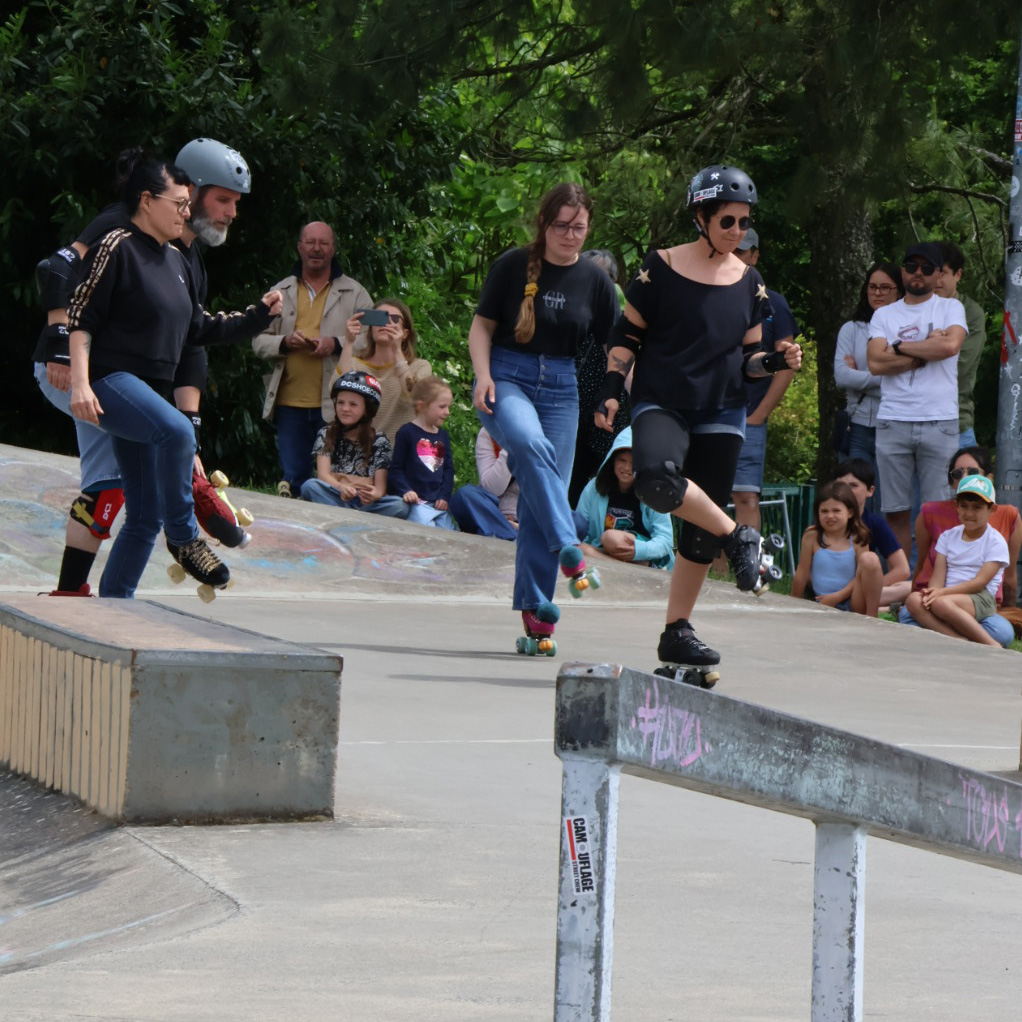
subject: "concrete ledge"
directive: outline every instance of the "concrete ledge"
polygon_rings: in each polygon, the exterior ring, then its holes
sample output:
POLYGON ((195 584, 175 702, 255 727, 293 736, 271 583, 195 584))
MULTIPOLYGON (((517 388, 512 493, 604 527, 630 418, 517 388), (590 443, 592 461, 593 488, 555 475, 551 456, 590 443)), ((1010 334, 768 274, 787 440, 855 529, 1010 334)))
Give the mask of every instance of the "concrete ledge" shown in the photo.
POLYGON ((18 596, 0 602, 0 765, 77 798, 111 819, 136 822, 245 820, 332 815, 342 658, 187 615, 149 602, 18 596))

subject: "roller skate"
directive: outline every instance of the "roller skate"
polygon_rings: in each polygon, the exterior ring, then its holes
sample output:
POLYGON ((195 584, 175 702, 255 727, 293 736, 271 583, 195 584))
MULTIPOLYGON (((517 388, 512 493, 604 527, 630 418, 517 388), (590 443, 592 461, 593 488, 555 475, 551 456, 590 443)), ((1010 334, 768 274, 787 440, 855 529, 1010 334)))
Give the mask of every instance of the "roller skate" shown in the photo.
POLYGON ((242 527, 253 524, 253 516, 245 509, 235 509, 226 496, 225 487, 230 484, 228 478, 220 471, 213 472, 208 479, 193 470, 193 498, 196 517, 201 527, 211 536, 225 546, 244 548, 250 541, 252 536, 242 527))
POLYGON ((55 590, 50 592, 48 596, 75 597, 91 597, 92 595, 90 587, 88 583, 83 583, 78 590, 55 590))
POLYGON ((658 648, 658 657, 662 665, 654 670, 654 674, 706 689, 712 688, 719 679, 720 654, 698 639, 687 619, 680 619, 667 626, 661 636, 658 648))
POLYGON ((760 569, 761 574, 759 584, 753 589, 754 595, 761 595, 769 590, 770 584, 780 581, 783 576, 783 570, 778 562, 781 554, 785 549, 786 545, 783 537, 776 533, 763 537, 760 555, 761 564, 760 569))
POLYGON ((233 585, 228 568, 210 549, 204 540, 197 538, 179 547, 167 540, 167 547, 176 563, 168 566, 168 575, 175 584, 183 582, 186 575, 190 575, 200 583, 197 592, 203 602, 208 603, 214 600, 216 589, 225 589, 233 585))
POLYGON ((728 559, 731 569, 735 576, 737 588, 742 591, 752 591, 758 593, 763 590, 762 556, 763 542, 762 538, 756 530, 746 525, 737 525, 733 532, 722 538, 722 548, 728 559))
POLYGON ((584 556, 580 548, 574 545, 567 545, 561 549, 559 556, 560 571, 568 578, 569 590, 573 598, 580 598, 588 588, 596 589, 600 588, 601 582, 599 574, 595 568, 587 568, 584 560, 584 556))
POLYGON ((532 656, 542 654, 549 656, 556 656, 557 644, 553 637, 555 625, 560 615, 559 608, 553 603, 543 602, 533 611, 526 610, 521 613, 526 634, 516 639, 516 653, 532 656))

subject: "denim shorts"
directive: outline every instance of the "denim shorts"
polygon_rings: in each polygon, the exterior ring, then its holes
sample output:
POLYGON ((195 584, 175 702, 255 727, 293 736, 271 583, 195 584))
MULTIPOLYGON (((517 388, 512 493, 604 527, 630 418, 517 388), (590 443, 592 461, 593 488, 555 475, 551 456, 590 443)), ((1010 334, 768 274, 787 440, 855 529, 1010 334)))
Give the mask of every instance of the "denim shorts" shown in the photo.
POLYGON ((745 438, 739 456, 732 491, 737 492, 748 492, 761 493, 762 489, 767 440, 767 424, 745 424, 745 438))

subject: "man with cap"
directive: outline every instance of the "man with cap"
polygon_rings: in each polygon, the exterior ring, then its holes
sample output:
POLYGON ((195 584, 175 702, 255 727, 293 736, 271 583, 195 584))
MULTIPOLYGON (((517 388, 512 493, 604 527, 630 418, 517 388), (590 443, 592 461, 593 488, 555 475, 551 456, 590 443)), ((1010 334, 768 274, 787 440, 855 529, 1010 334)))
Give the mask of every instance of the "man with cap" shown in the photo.
MULTIPOLYGON (((781 401, 794 376, 794 370, 785 369, 771 376, 745 382, 748 397, 746 412, 745 438, 740 453, 732 489, 736 521, 760 531, 761 523, 759 504, 762 489, 766 449, 768 416, 781 401)), ((784 296, 767 287, 770 313, 762 322, 762 350, 767 353, 773 352, 780 341, 792 343, 800 331, 784 296)), ((756 266, 759 258, 759 239, 756 230, 749 228, 734 254, 749 266, 756 266)))
MULTIPOLYGON (((174 161, 192 180, 189 214, 181 238, 172 242, 182 253, 192 275, 200 303, 205 304, 209 286, 198 240, 213 247, 222 244, 237 213, 238 200, 250 191, 251 177, 247 164, 239 152, 213 139, 197 138, 183 146, 174 161)), ((110 528, 123 502, 118 468, 110 434, 81 420, 75 420, 81 464, 81 492, 70 508, 58 586, 52 595, 90 595, 88 576, 102 540, 110 537, 110 528)), ((48 319, 34 353, 36 378, 46 399, 70 415, 70 363, 67 328, 67 306, 79 279, 83 258, 92 246, 113 229, 130 226, 130 213, 122 203, 116 202, 101 211, 72 244, 60 249, 37 267, 37 284, 48 319)), ((193 422, 199 447, 199 401, 207 380, 206 348, 190 345, 185 350, 174 381, 174 403, 193 422)), ((267 326, 270 320, 261 302, 247 312, 206 317, 207 328, 237 341, 246 340, 267 326)), ((243 545, 248 536, 236 524, 223 523, 223 534, 216 537, 229 545, 243 545)), ((205 506, 216 503, 215 492, 199 471, 194 482, 203 492, 205 506)), ((220 521, 203 519, 204 528, 219 527, 220 521)))
POLYGON ((938 243, 924 242, 910 246, 901 265, 905 297, 875 311, 871 321, 867 355, 869 371, 882 378, 877 423, 876 455, 882 494, 882 509, 905 554, 910 554, 913 483, 917 479, 922 502, 941 499, 945 489, 947 464, 959 446, 957 358, 967 334, 966 317, 961 301, 936 294, 945 257, 938 243))

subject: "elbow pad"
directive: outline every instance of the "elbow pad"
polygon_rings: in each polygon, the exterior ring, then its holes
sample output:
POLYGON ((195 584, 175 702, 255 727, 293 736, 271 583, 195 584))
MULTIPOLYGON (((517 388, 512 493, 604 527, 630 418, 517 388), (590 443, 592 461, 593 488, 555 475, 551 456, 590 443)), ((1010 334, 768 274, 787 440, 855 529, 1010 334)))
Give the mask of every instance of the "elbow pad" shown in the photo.
POLYGON ((47 259, 42 260, 36 265, 35 280, 41 304, 44 310, 66 309, 72 293, 79 282, 81 271, 81 258, 73 247, 68 246, 60 249, 47 259))
POLYGON ((629 350, 633 355, 637 355, 645 337, 646 328, 637 326, 622 315, 617 320, 611 332, 609 343, 610 348, 619 347, 629 350))

